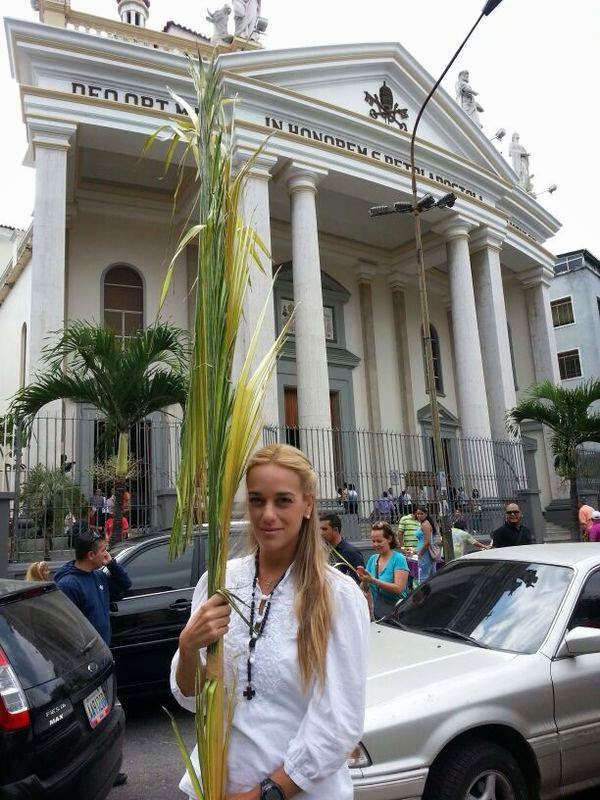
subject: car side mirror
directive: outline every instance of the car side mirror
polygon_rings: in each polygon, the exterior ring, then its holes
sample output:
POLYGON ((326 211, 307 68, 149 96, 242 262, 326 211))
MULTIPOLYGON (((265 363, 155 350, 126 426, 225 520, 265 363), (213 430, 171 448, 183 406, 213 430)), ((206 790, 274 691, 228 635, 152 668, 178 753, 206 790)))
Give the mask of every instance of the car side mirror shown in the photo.
POLYGON ((569 631, 566 635, 561 650, 562 655, 578 656, 587 654, 600 653, 600 629, 590 627, 578 626, 569 631))
POLYGON ((109 605, 109 611, 112 613, 117 613, 119 609, 118 606, 117 602, 111 601, 109 605))

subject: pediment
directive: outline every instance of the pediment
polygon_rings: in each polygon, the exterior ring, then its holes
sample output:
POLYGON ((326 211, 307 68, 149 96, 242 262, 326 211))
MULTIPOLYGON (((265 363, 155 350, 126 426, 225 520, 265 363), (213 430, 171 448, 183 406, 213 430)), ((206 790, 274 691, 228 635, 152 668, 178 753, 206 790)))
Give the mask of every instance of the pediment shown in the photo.
MULTIPOLYGON (((440 420, 440 423, 449 427, 458 427, 460 423, 457 417, 440 403, 438 401, 438 408, 440 420)), ((431 423, 431 408, 430 404, 428 404, 417 411, 417 419, 422 424, 431 423)))
MULTIPOLYGON (((344 110, 374 125, 397 131, 404 144, 413 127, 419 107, 435 80, 399 44, 372 44, 257 52, 227 55, 222 64, 240 75, 315 101, 316 106, 344 110), (381 117, 379 103, 384 82, 386 92, 398 112, 387 122, 381 117)), ((514 176, 508 165, 484 133, 463 111, 449 94, 440 88, 432 99, 419 126, 418 138, 432 145, 482 168, 505 180, 513 182, 514 176)))

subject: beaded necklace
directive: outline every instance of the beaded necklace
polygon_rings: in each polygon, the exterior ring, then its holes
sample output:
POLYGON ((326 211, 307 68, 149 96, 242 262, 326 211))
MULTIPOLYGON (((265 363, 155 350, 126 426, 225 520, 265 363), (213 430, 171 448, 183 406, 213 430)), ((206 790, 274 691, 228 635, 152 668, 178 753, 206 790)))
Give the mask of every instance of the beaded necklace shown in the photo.
POLYGON ((242 695, 249 701, 256 695, 256 691, 252 686, 252 664, 254 663, 256 643, 263 633, 266 625, 274 592, 282 580, 286 573, 284 572, 274 585, 268 596, 263 595, 258 583, 259 571, 259 554, 257 550, 255 561, 255 573, 253 581, 252 596, 250 610, 249 629, 250 637, 248 646, 249 652, 247 663, 247 686, 242 695), (261 601, 266 601, 263 611, 262 618, 255 622, 256 610, 256 602, 257 586, 260 592, 261 601))

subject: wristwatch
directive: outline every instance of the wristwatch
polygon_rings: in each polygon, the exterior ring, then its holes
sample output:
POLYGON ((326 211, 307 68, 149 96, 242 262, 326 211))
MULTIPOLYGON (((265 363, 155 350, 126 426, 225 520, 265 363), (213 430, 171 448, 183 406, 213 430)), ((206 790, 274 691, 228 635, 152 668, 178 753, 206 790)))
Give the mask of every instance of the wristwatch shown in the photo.
POLYGON ((260 800, 287 800, 284 792, 280 785, 273 781, 271 778, 267 777, 259 784, 260 794, 260 800))

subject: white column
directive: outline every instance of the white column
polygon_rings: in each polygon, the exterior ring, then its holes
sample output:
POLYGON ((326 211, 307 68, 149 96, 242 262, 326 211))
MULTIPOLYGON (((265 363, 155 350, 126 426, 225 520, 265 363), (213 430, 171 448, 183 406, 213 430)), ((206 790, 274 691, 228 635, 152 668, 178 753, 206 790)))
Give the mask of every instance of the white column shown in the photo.
POLYGON ((374 325, 374 318, 372 296, 372 282, 374 274, 373 267, 362 262, 359 263, 356 275, 358 285, 363 345, 363 364, 365 376, 369 426, 372 431, 381 431, 381 417, 376 349, 374 325))
POLYGON ((32 250, 31 313, 29 337, 29 360, 28 375, 29 381, 42 364, 41 351, 50 332, 62 329, 65 323, 65 256, 67 177, 67 157, 70 144, 76 130, 74 125, 45 123, 38 124, 29 122, 30 138, 35 159, 35 197, 32 250))
POLYGON ((399 275, 389 275, 388 280, 388 286, 392 295, 396 356, 400 389, 402 425, 402 434, 416 434, 416 428, 411 370, 408 341, 408 330, 406 320, 406 304, 405 293, 406 287, 404 282, 399 275))
POLYGON ((516 404, 516 398, 509 341, 507 320, 500 260, 500 251, 503 239, 502 235, 489 229, 485 229, 471 238, 471 251, 479 333, 492 438, 496 440, 503 440, 508 438, 505 421, 506 411, 512 409, 516 404))
MULTIPOLYGON (((553 270, 540 266, 522 277, 525 293, 536 383, 548 380, 555 384, 560 384, 560 375, 558 366, 557 351, 548 290, 553 277, 553 270)), ((543 431, 544 446, 547 464, 551 495, 553 499, 561 498, 567 495, 566 487, 557 476, 554 467, 554 455, 552 450, 550 430, 544 426, 543 431)))
POLYGON ((295 334, 299 426, 305 428, 331 428, 331 421, 326 344, 324 322, 316 201, 317 183, 328 173, 324 170, 293 163, 286 174, 291 201, 292 250, 295 311, 295 334))
MULTIPOLYGON (((272 281, 273 275, 271 254, 271 237, 269 191, 270 171, 277 162, 277 158, 263 153, 255 160, 246 180, 245 189, 242 200, 242 212, 245 222, 253 227, 270 255, 259 254, 264 273, 253 261, 250 265, 250 286, 247 290, 241 334, 244 355, 251 338, 258 325, 259 317, 269 297, 266 313, 259 335, 254 365, 256 367, 273 344, 276 332, 274 304, 272 290, 272 281)), ((263 421, 265 425, 279 425, 279 419, 276 369, 267 388, 263 404, 263 421)), ((238 148, 237 155, 247 160, 251 155, 251 151, 243 151, 238 148)))
POLYGON ((526 291, 526 300, 536 382, 549 380, 556 384, 560 383, 555 337, 548 291, 554 273, 548 268, 541 267, 524 276, 522 281, 526 291))
POLYGON ((447 254, 450 285, 452 316, 458 395, 458 406, 463 436, 490 438, 491 434, 480 343, 469 249, 469 225, 462 222, 452 222, 443 231, 447 244, 447 254))

